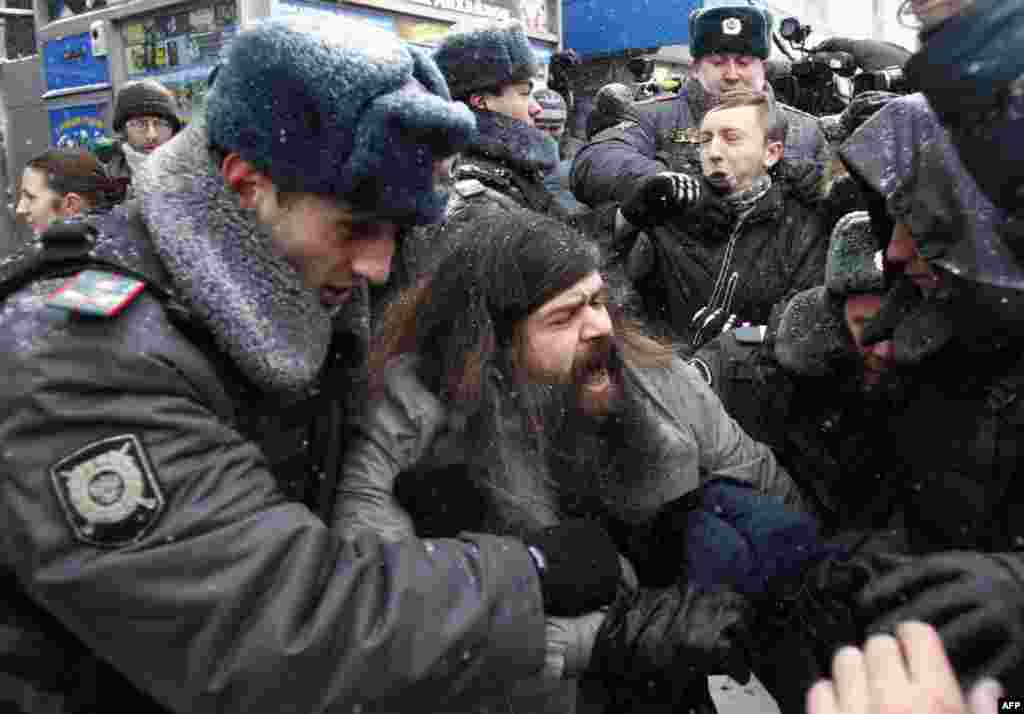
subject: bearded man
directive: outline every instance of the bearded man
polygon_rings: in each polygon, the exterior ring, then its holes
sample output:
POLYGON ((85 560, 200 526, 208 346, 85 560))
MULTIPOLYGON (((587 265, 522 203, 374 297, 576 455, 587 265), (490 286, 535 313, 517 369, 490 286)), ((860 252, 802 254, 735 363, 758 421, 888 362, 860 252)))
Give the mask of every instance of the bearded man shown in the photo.
POLYGON ((613 686, 616 711, 673 703, 705 686, 704 676, 724 670, 738 659, 736 637, 718 613, 730 611, 737 595, 721 588, 726 586, 759 603, 826 553, 813 518, 800 511, 801 495, 767 447, 751 440, 731 418, 698 373, 680 359, 674 347, 654 340, 624 314, 602 274, 600 249, 557 220, 522 210, 467 222, 451 240, 454 247, 429 282, 407 290, 385 313, 372 358, 373 399, 345 465, 334 526, 348 534, 387 523, 396 541, 410 533, 434 537, 472 527, 495 533, 531 533, 577 517, 606 523, 623 553, 636 565, 641 586, 572 639, 578 651, 565 655, 564 673, 592 675, 613 686), (687 607, 695 587, 706 606, 687 607), (391 491, 406 510, 395 508, 391 491))

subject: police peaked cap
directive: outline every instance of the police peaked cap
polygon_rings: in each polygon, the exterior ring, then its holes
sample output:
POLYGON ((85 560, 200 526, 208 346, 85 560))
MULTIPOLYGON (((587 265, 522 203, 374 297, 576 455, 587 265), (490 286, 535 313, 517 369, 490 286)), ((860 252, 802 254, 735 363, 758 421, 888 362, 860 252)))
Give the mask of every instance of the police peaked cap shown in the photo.
POLYGON ((473 93, 531 79, 539 70, 539 65, 521 24, 517 20, 498 23, 480 24, 472 23, 456 25, 437 47, 433 56, 448 83, 452 96, 460 99, 467 98, 473 93))
POLYGON ((760 6, 736 6, 695 9, 689 16, 690 52, 694 60, 715 53, 733 53, 766 59, 770 53, 772 18, 769 12, 760 6))
POLYGON ((280 190, 320 194, 343 200, 359 213, 420 224, 438 220, 448 197, 435 186, 436 163, 460 151, 475 131, 475 119, 465 106, 452 102, 442 75, 426 53, 404 44, 386 32, 351 19, 337 17, 326 20, 298 18, 262 22, 238 34, 227 47, 206 104, 206 124, 211 143, 222 150, 235 152, 269 176, 280 190))

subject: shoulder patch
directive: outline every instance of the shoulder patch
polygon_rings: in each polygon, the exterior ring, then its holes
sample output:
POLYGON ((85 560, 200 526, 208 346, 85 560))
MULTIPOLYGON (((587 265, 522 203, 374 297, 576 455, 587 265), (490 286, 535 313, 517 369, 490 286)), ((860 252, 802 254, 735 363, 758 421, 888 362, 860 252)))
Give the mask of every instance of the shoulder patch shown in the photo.
POLYGON ((709 386, 713 386, 713 373, 706 361, 699 357, 693 357, 685 361, 698 372, 701 377, 709 386))
POLYGON ((85 270, 73 276, 47 298, 46 305, 67 310, 81 314, 100 317, 112 317, 118 314, 144 290, 145 284, 139 280, 111 272, 96 270, 85 270))
POLYGON ((454 185, 454 191, 464 198, 468 198, 484 192, 486 188, 483 183, 476 179, 467 179, 456 181, 454 185))
POLYGON ((94 442, 65 457, 50 468, 51 481, 69 524, 77 539, 91 545, 107 547, 120 547, 138 541, 156 524, 165 507, 165 501, 158 481, 140 440, 135 434, 125 434, 94 442))

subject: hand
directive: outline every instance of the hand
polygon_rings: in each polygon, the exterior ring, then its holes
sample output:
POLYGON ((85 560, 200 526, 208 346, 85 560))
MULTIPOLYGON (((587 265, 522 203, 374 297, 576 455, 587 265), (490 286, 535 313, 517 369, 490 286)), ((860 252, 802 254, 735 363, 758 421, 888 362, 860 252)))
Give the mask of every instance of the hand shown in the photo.
POLYGON ((867 91, 856 94, 844 111, 837 115, 828 115, 821 117, 819 121, 826 136, 830 142, 841 142, 846 140, 864 123, 891 101, 901 95, 895 93, 882 91, 867 91))
POLYGON ((808 692, 808 714, 897 714, 911 711, 922 714, 995 714, 1001 689, 992 679, 981 682, 971 691, 969 709, 937 632, 931 626, 918 622, 908 622, 897 626, 897 638, 887 635, 877 635, 869 639, 863 651, 852 647, 843 648, 835 656, 832 667, 833 681, 820 681, 808 692))
POLYGON ((526 534, 523 539, 533 557, 540 577, 545 614, 570 618, 594 611, 613 602, 624 583, 625 574, 615 544, 606 531, 594 522, 584 519, 573 519, 542 530, 526 534))
POLYGON ((963 682, 971 682, 986 674, 1017 682, 1024 673, 1024 587, 1018 574, 1020 566, 1011 555, 968 552, 949 552, 915 559, 868 585, 859 595, 861 607, 874 621, 870 629, 884 632, 900 621, 919 620, 936 626, 963 682))
POLYGON ((674 695, 682 692, 699 677, 723 673, 742 683, 749 681, 750 605, 743 596, 728 590, 709 592, 692 587, 674 586, 661 589, 645 588, 623 596, 610 608, 598 634, 588 671, 610 681, 626 682, 642 688, 648 687, 651 682, 669 688, 674 695))
POLYGON ((649 227, 658 225, 679 214, 693 209, 700 203, 706 191, 701 179, 687 174, 672 172, 662 172, 641 179, 632 194, 621 206, 622 215, 632 224, 639 227, 649 227))

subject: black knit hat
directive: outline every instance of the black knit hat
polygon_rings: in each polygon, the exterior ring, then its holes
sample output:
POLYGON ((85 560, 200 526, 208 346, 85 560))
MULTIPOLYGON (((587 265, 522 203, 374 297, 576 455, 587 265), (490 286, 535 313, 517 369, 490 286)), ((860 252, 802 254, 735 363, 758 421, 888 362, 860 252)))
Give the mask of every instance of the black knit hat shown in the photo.
POLYGON ((766 59, 770 53, 772 19, 770 14, 766 9, 755 6, 722 6, 695 10, 689 15, 690 53, 695 60, 709 54, 720 53, 734 53, 766 59))
POLYGON ((170 90, 158 82, 147 79, 124 84, 118 91, 114 110, 113 127, 114 131, 122 131, 127 121, 135 116, 155 116, 163 118, 172 124, 175 134, 180 130, 182 123, 178 113, 176 98, 170 90))
POLYGON ((456 25, 438 46, 433 57, 447 81, 452 97, 456 99, 468 98, 472 93, 531 79, 539 70, 539 65, 521 24, 516 21, 483 25, 456 25))

